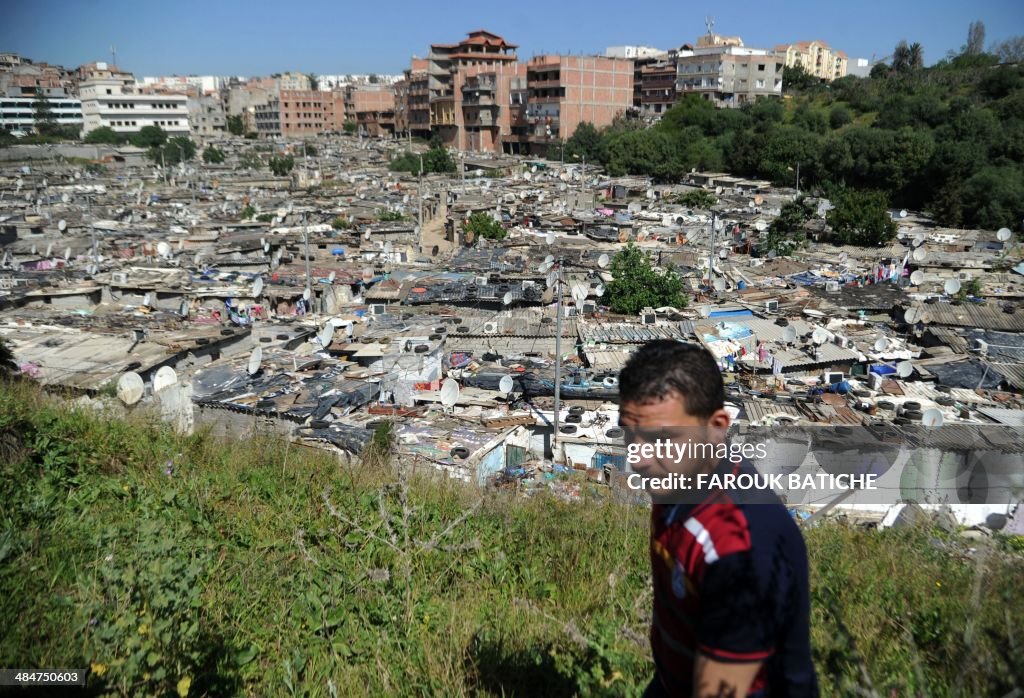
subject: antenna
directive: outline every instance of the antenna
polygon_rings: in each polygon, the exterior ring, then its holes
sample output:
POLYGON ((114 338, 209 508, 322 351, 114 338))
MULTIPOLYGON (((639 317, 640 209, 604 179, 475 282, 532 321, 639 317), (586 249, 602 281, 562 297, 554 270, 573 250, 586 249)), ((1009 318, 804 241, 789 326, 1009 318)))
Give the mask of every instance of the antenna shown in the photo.
POLYGON ((914 370, 913 365, 910 361, 900 361, 896 367, 897 371, 897 375, 901 378, 906 378, 912 375, 914 370))
POLYGON ((116 62, 116 54, 117 50, 115 45, 110 46, 111 57, 112 55, 111 68, 116 67, 117 63, 116 62))
POLYGON ((329 283, 333 284, 336 278, 336 273, 335 271, 331 271, 328 276, 328 279, 329 283))
POLYGON ((820 345, 825 343, 828 339, 828 332, 821 328, 816 328, 812 334, 812 340, 816 345, 820 345))
POLYGON ((913 239, 912 243, 915 248, 920 247, 925 243, 926 239, 923 234, 917 234, 913 239))
POLYGON ((252 296, 257 299, 261 296, 264 286, 263 280, 261 276, 257 276, 253 284, 252 289, 252 296))
POLYGON ((1004 228, 997 230, 997 240, 1001 242, 1005 242, 1009 240, 1012 234, 1009 228, 1004 228))
POLYGON ((723 278, 719 277, 714 279, 713 286, 714 290, 718 292, 724 291, 726 288, 726 282, 723 278))
POLYGON ((502 300, 503 305, 510 305, 513 300, 513 296, 511 292, 506 292, 503 297, 502 300))
POLYGON ((917 262, 923 262, 927 257, 927 253, 924 247, 919 247, 913 250, 912 256, 913 260, 917 262))
POLYGON ((598 259, 597 263, 599 268, 603 269, 607 267, 610 263, 610 259, 608 254, 602 254, 598 259))
POLYGON ((67 226, 66 220, 62 219, 61 218, 58 222, 58 227, 59 231, 63 232, 66 230, 67 226))
POLYGON ((944 418, 942 412, 934 407, 930 409, 926 410, 922 416, 921 422, 924 427, 941 427, 944 422, 944 418))
POLYGON ((951 296, 957 294, 961 289, 961 282, 957 279, 950 279, 945 282, 944 287, 944 291, 946 294, 951 296))
POLYGON ((924 273, 920 270, 915 270, 911 275, 910 280, 913 286, 919 286, 923 283, 924 279, 924 273))
POLYGON ((884 337, 880 337, 874 342, 873 347, 876 352, 881 352, 885 351, 889 347, 889 343, 888 339, 884 337))
POLYGON ((318 335, 318 339, 322 347, 325 348, 330 344, 334 334, 335 328, 332 322, 328 322, 318 335))
POLYGON ((145 390, 144 383, 139 375, 134 372, 127 372, 120 377, 117 384, 117 395, 122 402, 126 405, 132 405, 138 402, 142 397, 145 390))
POLYGON ((499 382, 499 391, 504 394, 507 395, 512 392, 514 386, 514 382, 511 376, 507 375, 503 376, 499 382))
POLYGON ((916 308, 912 307, 907 309, 904 314, 904 319, 907 324, 913 325, 919 320, 920 316, 920 311, 916 308))
POLYGON ((791 344, 795 341, 797 336, 797 332, 794 326, 788 325, 783 331, 783 339, 786 344, 791 344))
POLYGON ((450 378, 446 378, 441 385, 440 398, 443 406, 450 408, 457 402, 460 392, 459 384, 455 380, 450 378))
POLYGON ((262 359, 262 346, 256 346, 252 351, 248 360, 247 371, 250 376, 257 374, 260 371, 262 359))

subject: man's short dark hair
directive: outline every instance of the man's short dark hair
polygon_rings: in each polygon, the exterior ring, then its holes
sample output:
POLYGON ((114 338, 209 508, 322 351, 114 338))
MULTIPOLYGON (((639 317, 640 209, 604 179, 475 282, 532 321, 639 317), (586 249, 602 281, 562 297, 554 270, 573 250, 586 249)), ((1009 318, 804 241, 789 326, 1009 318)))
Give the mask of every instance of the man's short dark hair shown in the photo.
POLYGON ((656 340, 643 346, 632 355, 619 375, 619 395, 620 403, 646 404, 673 395, 680 397, 688 414, 703 419, 708 419, 717 410, 723 408, 725 397, 724 385, 719 367, 710 352, 699 345, 671 340, 656 340))

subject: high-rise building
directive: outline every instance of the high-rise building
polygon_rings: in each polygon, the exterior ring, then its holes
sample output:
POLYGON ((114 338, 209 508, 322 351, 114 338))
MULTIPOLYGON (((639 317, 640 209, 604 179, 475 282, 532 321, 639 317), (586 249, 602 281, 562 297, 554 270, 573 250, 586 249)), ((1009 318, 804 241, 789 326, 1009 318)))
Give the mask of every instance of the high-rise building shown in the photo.
POLYGON ((119 133, 134 133, 146 126, 157 126, 171 135, 188 135, 190 131, 187 98, 186 94, 156 93, 144 90, 134 79, 132 75, 104 62, 100 62, 79 68, 80 75, 85 78, 79 85, 79 96, 82 104, 83 132, 87 133, 101 127, 108 127, 119 133))
POLYGON ((829 81, 843 77, 848 73, 848 58, 845 52, 833 50, 826 42, 819 40, 814 40, 775 46, 775 52, 783 58, 784 65, 788 67, 801 66, 809 73, 823 80, 829 81))
POLYGON ((765 96, 782 96, 783 58, 771 50, 744 46, 740 37, 727 37, 710 33, 698 39, 696 47, 691 50, 680 49, 676 54, 677 74, 676 91, 681 95, 691 93, 700 95, 723 107, 737 107, 765 96))

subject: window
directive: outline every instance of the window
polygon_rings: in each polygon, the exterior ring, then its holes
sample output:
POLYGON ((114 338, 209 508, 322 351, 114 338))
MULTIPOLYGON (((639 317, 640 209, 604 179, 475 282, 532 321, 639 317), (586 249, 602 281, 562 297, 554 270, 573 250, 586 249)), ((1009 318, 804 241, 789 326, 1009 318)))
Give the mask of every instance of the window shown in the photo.
POLYGON ((756 88, 764 88, 765 86, 765 81, 761 79, 760 79, 755 82, 756 88))
POLYGON ((111 95, 112 93, 111 89, 107 88, 109 89, 106 89, 106 93, 107 95, 111 95))
POLYGON ((758 64, 758 70, 759 72, 763 72, 765 69, 765 64, 758 64))

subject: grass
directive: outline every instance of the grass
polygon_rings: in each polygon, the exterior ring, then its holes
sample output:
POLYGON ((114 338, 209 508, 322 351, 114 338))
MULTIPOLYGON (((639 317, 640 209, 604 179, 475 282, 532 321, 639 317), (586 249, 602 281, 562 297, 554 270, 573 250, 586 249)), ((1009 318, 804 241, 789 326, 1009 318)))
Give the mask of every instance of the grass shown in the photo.
MULTIPOLYGON (((67 407, 27 384, 0 384, 0 621, 0 666, 90 666, 93 695, 639 695, 652 671, 646 637, 650 601, 645 510, 615 503, 593 491, 583 503, 566 503, 545 495, 521 501, 436 480, 410 467, 397 472, 380 457, 381 443, 364 466, 344 466, 329 453, 278 441, 255 440, 224 444, 203 433, 181 438, 142 420, 125 421, 67 407)), ((828 524, 808 531, 814 613, 813 640, 825 695, 850 695, 867 690, 883 695, 1001 695, 1024 682, 1019 657, 1024 607, 1016 588, 1024 570, 1022 556, 993 548, 985 556, 968 556, 957 540, 923 529, 875 532, 828 524)))

